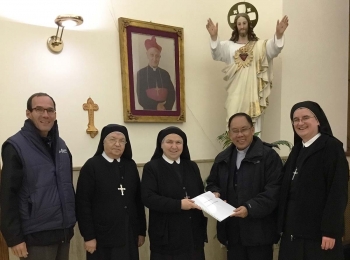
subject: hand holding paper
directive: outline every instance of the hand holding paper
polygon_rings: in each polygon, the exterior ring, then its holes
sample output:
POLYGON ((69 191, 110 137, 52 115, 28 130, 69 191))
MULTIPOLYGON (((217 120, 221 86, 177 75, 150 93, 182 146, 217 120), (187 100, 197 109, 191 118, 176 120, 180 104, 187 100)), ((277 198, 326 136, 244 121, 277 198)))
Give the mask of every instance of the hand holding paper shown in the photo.
POLYGON ((200 206, 196 205, 193 200, 189 199, 182 199, 181 202, 181 209, 184 210, 197 209, 201 210, 200 206))
POLYGON ((248 211, 246 207, 245 206, 242 206, 238 207, 238 208, 234 210, 233 214, 230 215, 230 217, 237 217, 244 218, 248 216, 248 211))
POLYGON ((234 207, 220 199, 221 198, 216 198, 214 194, 212 192, 208 191, 208 192, 202 194, 192 199, 201 209, 216 219, 221 222, 223 220, 232 215, 232 214, 235 209, 234 207))

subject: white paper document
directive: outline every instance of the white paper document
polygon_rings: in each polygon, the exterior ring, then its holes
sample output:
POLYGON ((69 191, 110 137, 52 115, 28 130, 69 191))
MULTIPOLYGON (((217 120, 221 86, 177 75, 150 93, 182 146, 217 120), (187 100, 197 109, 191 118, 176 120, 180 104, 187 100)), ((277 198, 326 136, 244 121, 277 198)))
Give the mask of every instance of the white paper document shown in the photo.
POLYGON ((235 208, 231 205, 225 202, 219 198, 216 198, 214 194, 212 192, 208 191, 208 192, 202 194, 192 199, 197 205, 201 207, 201 209, 216 219, 221 222, 223 220, 230 216, 235 208))

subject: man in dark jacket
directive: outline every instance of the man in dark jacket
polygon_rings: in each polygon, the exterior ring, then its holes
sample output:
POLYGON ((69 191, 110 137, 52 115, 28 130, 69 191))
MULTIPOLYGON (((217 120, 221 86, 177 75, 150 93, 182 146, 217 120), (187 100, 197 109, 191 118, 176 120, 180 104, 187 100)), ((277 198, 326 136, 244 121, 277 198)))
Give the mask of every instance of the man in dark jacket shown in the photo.
POLYGON ((65 143, 59 136, 56 118, 56 109, 54 100, 47 93, 35 93, 28 99, 26 113, 27 119, 20 131, 5 141, 2 147, 2 157, 3 163, 1 187, 1 230, 8 245, 16 257, 38 260, 69 260, 69 242, 73 235, 73 228, 76 222, 75 213, 75 198, 72 180, 72 160, 71 155, 65 143))
POLYGON ((219 241, 227 247, 228 251, 227 256, 228 260, 272 260, 273 256, 273 249, 272 245, 278 241, 279 237, 277 232, 276 211, 280 189, 280 184, 282 163, 280 158, 276 152, 267 144, 262 142, 258 137, 254 136, 254 128, 251 117, 244 113, 237 113, 230 117, 228 124, 229 130, 229 134, 232 144, 217 156, 212 167, 210 174, 207 180, 207 186, 206 190, 210 191, 236 208, 230 218, 218 223, 217 228, 217 234, 219 241))

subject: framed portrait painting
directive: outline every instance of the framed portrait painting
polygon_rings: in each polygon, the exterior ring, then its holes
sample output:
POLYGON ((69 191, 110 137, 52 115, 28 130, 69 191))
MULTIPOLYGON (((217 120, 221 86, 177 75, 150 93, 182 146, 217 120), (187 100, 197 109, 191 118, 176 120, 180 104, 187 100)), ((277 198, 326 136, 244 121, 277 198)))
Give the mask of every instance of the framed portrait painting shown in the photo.
POLYGON ((135 20, 120 17, 118 21, 119 27, 120 48, 124 118, 124 122, 185 122, 186 118, 185 113, 184 71, 183 28, 135 20))

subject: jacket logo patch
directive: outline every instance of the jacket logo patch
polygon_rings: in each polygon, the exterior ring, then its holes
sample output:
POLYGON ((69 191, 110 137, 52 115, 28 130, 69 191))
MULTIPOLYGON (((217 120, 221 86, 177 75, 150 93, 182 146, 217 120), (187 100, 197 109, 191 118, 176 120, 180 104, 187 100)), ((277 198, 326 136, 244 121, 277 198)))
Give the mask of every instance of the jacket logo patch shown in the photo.
POLYGON ((67 153, 67 149, 62 149, 62 147, 59 151, 59 153, 67 153))

